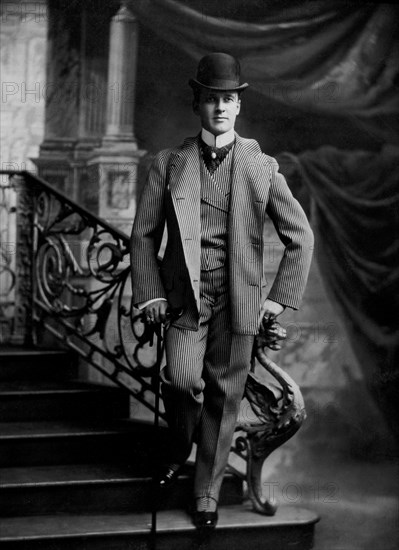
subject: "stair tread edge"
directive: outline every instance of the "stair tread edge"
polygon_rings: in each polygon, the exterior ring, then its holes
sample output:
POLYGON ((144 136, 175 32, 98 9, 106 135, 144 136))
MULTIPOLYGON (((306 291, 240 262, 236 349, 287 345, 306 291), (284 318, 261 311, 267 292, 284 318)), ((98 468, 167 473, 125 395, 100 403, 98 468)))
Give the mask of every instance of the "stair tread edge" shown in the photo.
MULTIPOLYGON (((151 527, 151 513, 141 513, 75 516, 45 516, 38 519, 34 516, 29 516, 22 518, 10 518, 2 519, 4 535, 0 535, 0 541, 51 539, 124 535, 131 535, 148 534, 151 527), (44 530, 47 526, 54 528, 52 533, 38 533, 38 526, 41 522, 44 530), (22 533, 20 527, 24 524, 33 528, 35 532, 30 534, 26 528, 22 533), (13 526, 19 531, 18 535, 11 532, 13 526), (85 522, 92 523, 91 527, 83 528, 85 522), (58 523, 62 523, 64 531, 60 531, 58 523), (75 521, 75 527, 70 525, 75 521), (53 531, 58 528, 58 532, 53 531)), ((233 505, 219 507, 219 520, 217 529, 250 529, 296 527, 313 525, 320 519, 316 513, 303 507, 281 506, 275 516, 266 516, 253 512, 249 506, 233 505)), ((188 514, 182 510, 166 510, 158 513, 158 532, 161 533, 190 531, 195 529, 188 514)))

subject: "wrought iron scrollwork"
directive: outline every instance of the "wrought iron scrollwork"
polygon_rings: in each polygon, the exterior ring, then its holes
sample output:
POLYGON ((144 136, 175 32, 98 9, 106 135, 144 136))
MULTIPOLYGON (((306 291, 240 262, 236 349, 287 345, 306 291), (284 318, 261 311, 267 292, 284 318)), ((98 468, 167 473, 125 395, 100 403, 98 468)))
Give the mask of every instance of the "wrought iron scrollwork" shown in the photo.
POLYGON ((129 254, 129 238, 93 216, 77 210, 46 189, 36 199, 36 210, 35 224, 37 236, 35 269, 36 291, 36 303, 41 311, 56 317, 67 333, 72 334, 84 343, 92 360, 95 354, 100 355, 115 367, 114 378, 121 373, 133 373, 136 380, 140 377, 151 377, 156 361, 138 311, 134 309, 128 287, 130 283, 129 254))

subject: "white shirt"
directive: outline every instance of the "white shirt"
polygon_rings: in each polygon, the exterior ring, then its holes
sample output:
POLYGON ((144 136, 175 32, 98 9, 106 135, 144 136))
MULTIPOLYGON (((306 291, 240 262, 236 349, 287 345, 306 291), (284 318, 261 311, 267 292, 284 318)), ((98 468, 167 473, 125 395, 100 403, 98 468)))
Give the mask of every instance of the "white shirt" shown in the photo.
POLYGON ((227 145, 234 141, 235 135, 234 128, 225 133, 217 136, 215 136, 204 128, 202 128, 201 135, 202 140, 208 145, 219 148, 227 145))

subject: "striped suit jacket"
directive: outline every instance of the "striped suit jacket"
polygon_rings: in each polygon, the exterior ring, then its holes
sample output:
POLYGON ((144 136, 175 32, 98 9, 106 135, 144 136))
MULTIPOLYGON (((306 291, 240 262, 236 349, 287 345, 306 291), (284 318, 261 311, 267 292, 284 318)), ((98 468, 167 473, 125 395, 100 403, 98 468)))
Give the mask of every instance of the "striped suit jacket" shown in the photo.
MULTIPOLYGON (((263 153, 255 140, 241 138, 237 135, 233 154, 228 233, 228 258, 231 326, 232 332, 240 334, 256 334, 260 307, 266 297, 294 309, 298 309, 306 284, 313 249, 313 235, 304 212, 290 191, 284 178, 278 171, 277 161, 263 153), (285 248, 275 279, 270 288, 266 279, 264 267, 270 253, 270 244, 264 241, 264 228, 267 217, 271 219, 285 248)), ((186 139, 180 147, 164 150, 155 157, 139 202, 132 232, 131 249, 132 289, 134 304, 161 297, 168 299, 171 307, 192 306, 199 312, 200 256, 200 167, 199 136, 186 139), (164 255, 159 265, 157 257, 165 225, 167 230, 167 243, 164 255)), ((184 316, 174 325, 193 330, 198 330, 198 316, 184 316)))

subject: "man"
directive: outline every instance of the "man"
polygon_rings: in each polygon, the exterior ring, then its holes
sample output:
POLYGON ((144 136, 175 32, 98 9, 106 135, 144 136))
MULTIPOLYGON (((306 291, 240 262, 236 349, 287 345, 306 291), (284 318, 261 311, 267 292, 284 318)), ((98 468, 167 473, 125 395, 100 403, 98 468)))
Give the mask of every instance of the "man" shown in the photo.
POLYGON ((171 437, 170 461, 160 475, 159 488, 168 488, 173 484, 191 451, 193 440, 197 443, 194 489, 195 505, 192 519, 198 528, 213 529, 217 521, 217 502, 250 363, 254 339, 262 322, 276 318, 287 307, 298 308, 307 280, 313 242, 313 236, 303 210, 291 194, 275 160, 262 153, 256 141, 242 138, 234 132, 235 121, 241 106, 240 94, 249 84, 240 84, 240 67, 236 59, 224 53, 213 53, 201 59, 196 78, 189 81, 194 93, 193 110, 202 123, 201 134, 187 140, 179 147, 162 151, 155 158, 139 203, 131 237, 131 259, 134 303, 143 309, 147 323, 165 323, 168 309, 182 309, 182 314, 166 331, 166 366, 162 373, 162 391, 171 437), (262 235, 267 218, 272 220, 285 249, 275 280, 270 289, 264 275, 264 264, 269 251, 262 235), (167 229, 167 245, 159 268, 157 257, 165 225, 167 229))

